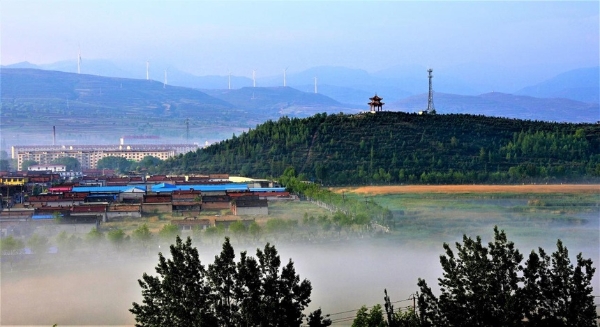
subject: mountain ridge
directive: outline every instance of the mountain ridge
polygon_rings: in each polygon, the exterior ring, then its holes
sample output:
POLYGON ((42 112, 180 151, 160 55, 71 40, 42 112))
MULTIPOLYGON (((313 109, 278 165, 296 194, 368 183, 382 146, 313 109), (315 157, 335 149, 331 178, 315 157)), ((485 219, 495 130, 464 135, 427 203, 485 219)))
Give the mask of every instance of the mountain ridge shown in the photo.
MULTIPOLYGON (((598 67, 591 77, 585 68, 567 70, 556 67, 535 67, 546 74, 539 73, 528 79, 527 68, 509 68, 496 65, 466 64, 454 67, 434 69, 433 87, 437 92, 464 95, 477 95, 494 91, 545 98, 563 97, 584 102, 598 103, 598 67), (545 90, 552 83, 561 85, 545 90), (510 79, 504 77, 510 72, 510 79), (547 72, 558 71, 555 75, 547 72)), ((360 105, 364 102, 354 98, 350 92, 343 92, 347 89, 357 90, 361 93, 375 93, 384 94, 390 101, 397 101, 406 97, 427 92, 428 85, 426 68, 418 65, 398 65, 370 73, 361 69, 338 66, 318 66, 295 72, 286 71, 287 86, 310 92, 314 87, 314 78, 316 77, 320 92, 333 98, 339 102, 360 105), (319 87, 328 84, 327 88, 319 87)), ((233 74, 199 76, 179 70, 169 64, 157 62, 150 65, 149 74, 150 79, 163 82, 166 73, 169 84, 193 88, 212 89, 239 88, 253 86, 253 79, 233 74)), ((82 72, 99 75, 143 79, 146 75, 146 63, 134 62, 115 63, 109 60, 95 59, 86 59, 82 68, 82 72)), ((76 72, 77 68, 77 61, 64 61, 50 64, 36 65, 26 62, 3 66, 4 68, 19 67, 47 69, 76 72)), ((260 76, 256 77, 256 86, 269 87, 283 86, 283 69, 281 75, 260 76)))

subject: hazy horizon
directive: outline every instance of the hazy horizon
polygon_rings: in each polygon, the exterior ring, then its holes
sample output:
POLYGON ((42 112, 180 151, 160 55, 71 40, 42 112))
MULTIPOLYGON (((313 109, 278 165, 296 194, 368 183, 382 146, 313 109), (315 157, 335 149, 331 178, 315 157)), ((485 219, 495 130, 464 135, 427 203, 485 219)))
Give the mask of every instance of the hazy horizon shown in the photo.
POLYGON ((146 60, 154 67, 163 66, 200 76, 229 74, 250 77, 255 70, 257 78, 282 74, 286 67, 289 74, 320 66, 340 66, 363 70, 372 73, 399 66, 418 66, 449 70, 466 69, 475 73, 484 66, 523 71, 546 78, 567 70, 598 65, 599 51, 599 3, 595 1, 571 2, 471 2, 435 1, 419 2, 406 1, 378 2, 270 2, 239 1, 235 2, 137 1, 22 1, 6 0, 0 5, 1 49, 0 64, 7 65, 27 61, 38 65, 64 61, 76 62, 80 50, 83 68, 88 60, 103 59, 139 65, 140 78, 144 77, 146 60))

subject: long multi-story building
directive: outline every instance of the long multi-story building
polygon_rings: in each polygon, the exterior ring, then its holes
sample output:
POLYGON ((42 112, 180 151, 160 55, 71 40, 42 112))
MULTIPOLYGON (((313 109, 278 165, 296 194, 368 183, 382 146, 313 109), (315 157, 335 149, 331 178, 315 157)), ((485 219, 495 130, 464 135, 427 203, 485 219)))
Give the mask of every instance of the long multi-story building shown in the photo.
POLYGON ((18 153, 24 152, 41 151, 49 152, 64 151, 142 151, 165 150, 173 150, 177 155, 186 153, 191 151, 195 151, 199 148, 199 144, 113 144, 111 145, 38 145, 16 146, 11 146, 11 153, 12 159, 18 159, 18 153))
POLYGON ((198 146, 194 144, 167 144, 157 145, 144 144, 140 145, 98 145, 100 146, 86 145, 56 146, 12 146, 12 157, 17 160, 18 170, 22 170, 22 165, 24 161, 31 160, 43 165, 49 164, 60 158, 67 157, 71 157, 77 159, 80 163, 82 169, 96 169, 98 161, 103 158, 111 156, 124 158, 135 161, 140 161, 147 156, 152 156, 164 160, 179 154, 197 150, 198 146))

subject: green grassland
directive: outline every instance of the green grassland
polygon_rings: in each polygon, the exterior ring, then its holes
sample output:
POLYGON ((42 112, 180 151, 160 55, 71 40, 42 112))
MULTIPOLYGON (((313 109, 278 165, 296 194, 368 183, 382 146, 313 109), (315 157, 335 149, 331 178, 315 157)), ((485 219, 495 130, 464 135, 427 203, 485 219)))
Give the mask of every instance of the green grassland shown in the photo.
POLYGON ((558 238, 566 243, 580 249, 599 245, 600 194, 486 194, 485 196, 473 194, 435 194, 408 194, 382 195, 371 197, 374 201, 393 212, 395 229, 389 237, 398 241, 414 243, 423 246, 440 246, 442 242, 458 241, 463 234, 473 237, 480 235, 484 238, 490 235, 494 225, 506 231, 510 238, 517 240, 528 246, 542 246, 551 248, 558 238))
MULTIPOLYGON (((579 247, 598 243, 599 238, 600 194, 512 194, 508 193, 479 195, 473 194, 400 194, 371 196, 369 199, 392 211, 394 219, 393 223, 394 229, 387 235, 383 235, 379 238, 418 245, 439 247, 441 243, 459 240, 463 234, 474 237, 491 235, 492 228, 496 225, 505 230, 509 236, 532 244, 553 244, 559 238, 579 247)), ((300 226, 304 217, 332 216, 331 212, 306 201, 271 201, 269 205, 269 214, 243 217, 254 219, 262 225, 269 219, 297 220, 300 226)), ((183 219, 182 215, 163 215, 146 216, 141 219, 126 219, 119 221, 105 223, 103 227, 108 229, 120 228, 129 234, 142 224, 146 223, 152 232, 158 232, 162 226, 175 219, 183 219)), ((223 216, 228 215, 228 210, 201 213, 199 218, 218 215, 223 216)), ((360 197, 354 194, 348 194, 349 198, 360 197)))

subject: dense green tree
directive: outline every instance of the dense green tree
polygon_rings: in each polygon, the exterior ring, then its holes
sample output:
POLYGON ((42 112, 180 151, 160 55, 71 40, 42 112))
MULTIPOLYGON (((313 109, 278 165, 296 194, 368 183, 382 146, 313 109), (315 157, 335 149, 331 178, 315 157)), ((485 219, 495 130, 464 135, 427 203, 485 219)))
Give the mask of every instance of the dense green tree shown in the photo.
POLYGON ((208 274, 209 284, 211 288, 215 315, 217 319, 219 326, 242 326, 242 318, 239 305, 240 300, 236 297, 236 293, 240 292, 243 286, 238 284, 237 268, 235 261, 235 253, 228 237, 223 244, 221 253, 215 257, 214 263, 208 266, 208 274))
POLYGON ((12 235, 8 235, 10 236, 5 237, 0 240, 0 250, 3 255, 12 255, 22 253, 23 250, 25 245, 23 241, 12 236, 12 235))
POLYGON ((416 327, 421 326, 420 321, 416 313, 413 308, 403 311, 395 311, 391 301, 387 293, 387 290, 384 290, 384 305, 387 322, 387 327, 416 327))
POLYGON ((118 228, 117 229, 113 229, 108 232, 107 234, 107 238, 110 243, 115 247, 118 249, 119 248, 120 248, 125 241, 126 234, 125 233, 122 229, 118 228))
POLYGON ((98 160, 97 165, 97 169, 106 169, 117 170, 121 172, 125 172, 130 171, 134 162, 125 158, 121 157, 108 156, 98 160))
POLYGON ((358 311, 354 320, 351 327, 386 327, 387 325, 386 321, 385 321, 382 308, 380 304, 376 304, 378 305, 373 306, 369 312, 368 308, 366 306, 362 306, 358 311))
POLYGON ((558 241, 558 250, 549 258, 541 248, 539 256, 533 251, 524 267, 520 264, 523 258, 512 242, 507 241, 505 233, 496 227, 494 231, 494 241, 485 246, 479 236, 474 240, 464 235, 462 244, 456 242, 457 254, 454 253, 448 244, 444 244, 445 254, 439 258, 444 272, 439 281, 441 296, 435 296, 425 280, 419 279, 418 284, 421 293, 418 298, 421 323, 425 326, 522 326, 524 317, 528 319, 532 326, 594 326, 596 317, 595 307, 593 301, 591 282, 595 270, 590 259, 584 260, 580 253, 577 257, 577 267, 570 264, 567 250, 558 241))
POLYGON ((197 249, 192 247, 190 237, 184 244, 178 236, 175 244, 170 246, 171 259, 167 259, 159 252, 159 262, 156 268, 156 272, 159 276, 151 276, 145 273, 138 282, 142 290, 143 304, 134 303, 130 310, 135 316, 136 326, 153 327, 171 326, 178 327, 195 326, 199 327, 210 326, 218 326, 212 305, 211 289, 206 279, 206 270, 200 261, 197 249))
POLYGON ((161 240, 170 243, 174 240, 176 236, 180 234, 180 231, 178 226, 170 223, 166 224, 159 230, 158 235, 161 240))
POLYGON ((132 239, 137 243, 144 249, 146 249, 149 245, 152 239, 153 239, 153 235, 146 224, 143 224, 133 231, 132 235, 132 239))
MULTIPOLYGON (((143 304, 134 303, 130 310, 135 316, 137 326, 300 326, 304 318, 303 312, 309 302, 312 288, 308 280, 300 281, 291 261, 281 269, 281 262, 275 247, 267 244, 263 250, 257 250, 257 259, 247 256, 245 252, 240 253, 240 260, 236 263, 234 250, 227 238, 224 243, 220 254, 215 257, 215 261, 206 269, 200 262, 197 249, 192 246, 190 237, 184 243, 177 235, 176 243, 170 246, 171 259, 167 259, 159 252, 159 263, 155 270, 159 276, 155 277, 144 273, 139 283, 142 289, 143 304)), ((317 315, 316 311, 311 317, 317 315)))
POLYGON ((21 165, 21 170, 23 171, 27 171, 30 166, 36 165, 39 163, 33 160, 24 160, 21 165))
POLYGON ((47 253, 49 245, 49 241, 47 237, 37 234, 32 234, 27 241, 27 245, 28 245, 32 253, 38 257, 38 260, 41 260, 41 257, 47 253))
POLYGON ((58 158, 53 161, 52 160, 52 164, 65 165, 65 169, 68 171, 80 171, 81 169, 81 165, 79 161, 75 158, 71 157, 61 157, 63 158, 58 158))
POLYGON ((82 242, 80 238, 75 235, 71 235, 69 236, 67 232, 63 230, 58 234, 56 238, 56 242, 58 246, 59 253, 64 255, 68 255, 74 252, 79 249, 82 242))
POLYGON ((525 313, 529 326, 596 326, 596 308, 594 302, 593 290, 591 283, 595 270, 590 259, 583 259, 581 252, 577 257, 576 267, 572 265, 568 256, 568 251, 559 239, 557 243, 557 250, 550 257, 543 251, 540 247, 537 254, 534 250, 530 254, 523 272, 524 285, 520 293, 524 303, 525 313))
POLYGON ((10 167, 10 160, 6 159, 0 159, 0 171, 9 171, 10 167))
POLYGON ((11 235, 0 239, 0 254, 3 256, 7 256, 9 260, 7 260, 10 264, 11 270, 15 261, 15 256, 23 252, 25 246, 24 242, 20 239, 15 238, 11 235))
POLYGON ((86 235, 86 241, 87 241, 93 244, 97 244, 101 242, 104 238, 104 236, 103 232, 102 232, 95 227, 93 227, 86 235))
POLYGON ((238 239, 239 239, 245 234, 248 232, 248 228, 244 223, 243 221, 239 220, 238 220, 229 225, 229 231, 238 239))
POLYGON ((152 156, 145 156, 144 158, 135 164, 136 166, 140 168, 144 168, 149 169, 147 168, 152 168, 161 164, 162 160, 156 157, 152 156))
POLYGON ((331 319, 328 318, 328 314, 325 318, 322 314, 321 307, 313 312, 309 313, 307 320, 308 327, 326 327, 331 325, 332 323, 331 319))
POLYGON ((262 227, 255 221, 253 221, 248 227, 248 232, 249 234, 252 238, 255 243, 259 238, 262 232, 262 227))

